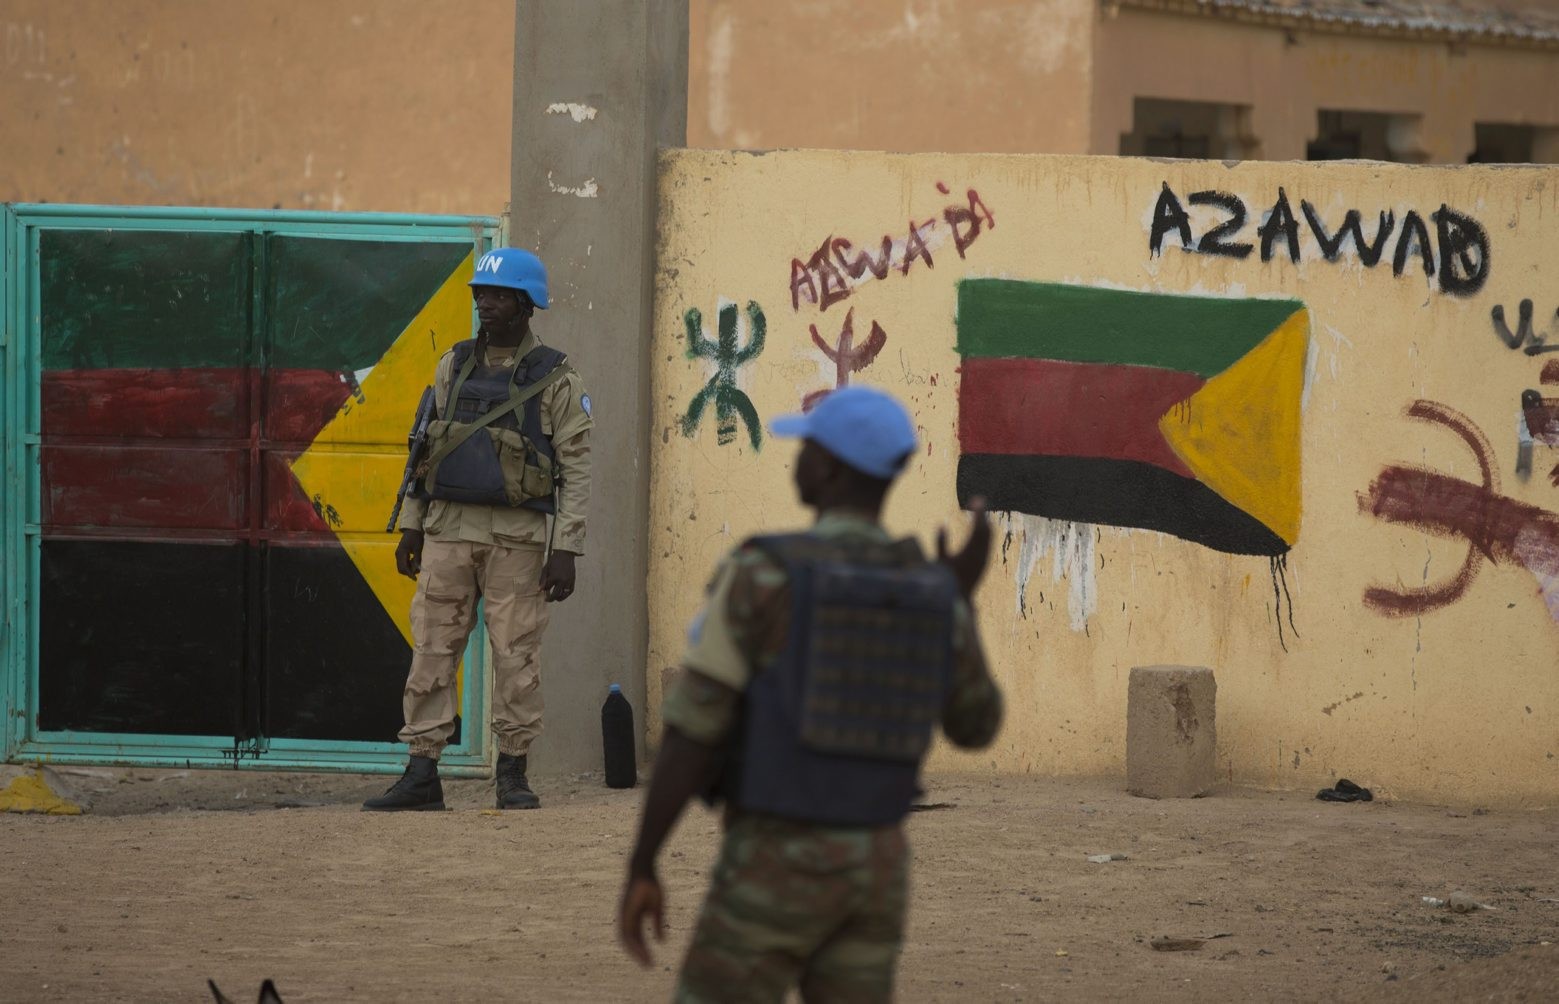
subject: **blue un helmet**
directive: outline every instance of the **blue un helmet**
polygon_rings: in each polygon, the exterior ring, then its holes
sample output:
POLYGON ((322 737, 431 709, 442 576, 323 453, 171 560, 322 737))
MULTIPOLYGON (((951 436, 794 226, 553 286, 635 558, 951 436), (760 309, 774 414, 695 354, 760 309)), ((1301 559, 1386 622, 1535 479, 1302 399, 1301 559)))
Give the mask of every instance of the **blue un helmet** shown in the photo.
POLYGON ((492 286, 523 291, 538 309, 548 308, 547 274, 542 261, 532 252, 517 248, 495 248, 482 255, 476 264, 470 286, 492 286))

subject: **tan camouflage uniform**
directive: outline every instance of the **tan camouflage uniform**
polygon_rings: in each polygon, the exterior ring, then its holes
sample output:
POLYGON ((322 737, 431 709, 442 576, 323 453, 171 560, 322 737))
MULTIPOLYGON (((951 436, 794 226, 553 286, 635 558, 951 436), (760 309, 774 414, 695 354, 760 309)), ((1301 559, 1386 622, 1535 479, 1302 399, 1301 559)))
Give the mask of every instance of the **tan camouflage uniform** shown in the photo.
MULTIPOLYGON (((457 710, 455 672, 474 625, 478 598, 484 598, 484 619, 493 654, 493 730, 500 753, 524 756, 540 731, 543 706, 539 675, 540 641, 550 615, 540 583, 548 542, 548 517, 531 509, 407 499, 398 527, 425 532, 422 568, 412 606, 413 659, 402 699, 406 723, 398 738, 409 745, 411 755, 437 758, 452 734, 457 710)), ((580 376, 572 371, 539 394, 542 427, 551 438, 563 479, 553 530, 553 548, 582 555, 591 473, 589 434, 592 424, 580 376)), ((490 347, 481 363, 512 369, 515 362, 539 343, 532 334, 512 353, 490 347)), ((447 399, 453 376, 452 353, 445 353, 436 368, 435 391, 440 410, 447 399)))
MULTIPOLYGON (((902 826, 839 828, 728 809, 724 842, 675 997, 679 1001, 782 1001, 787 988, 798 985, 807 1001, 881 1001, 891 999, 894 971, 902 939, 907 893, 908 853, 902 826)), ((740 714, 741 694, 755 674, 771 666, 784 648, 789 624, 789 588, 787 571, 764 552, 750 545, 732 553, 716 573, 704 611, 693 627, 682 673, 666 695, 663 713, 665 724, 697 742, 718 747, 730 742, 740 714)), ((1002 718, 1001 696, 987 670, 969 606, 960 600, 955 615, 955 678, 941 718, 944 732, 954 744, 981 747, 993 740, 1002 718)), ((880 526, 863 518, 826 514, 811 532, 826 540, 860 540, 890 546, 890 538, 880 526)))

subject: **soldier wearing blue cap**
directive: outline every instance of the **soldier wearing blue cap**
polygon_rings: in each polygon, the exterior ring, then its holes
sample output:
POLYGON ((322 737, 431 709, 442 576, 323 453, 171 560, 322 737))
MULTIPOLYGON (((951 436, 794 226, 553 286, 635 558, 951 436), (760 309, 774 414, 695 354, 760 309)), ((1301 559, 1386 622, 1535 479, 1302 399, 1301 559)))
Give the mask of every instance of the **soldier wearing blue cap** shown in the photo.
POLYGON ((493 652, 493 729, 498 749, 497 804, 500 809, 529 809, 540 805, 527 780, 528 750, 541 729, 540 641, 549 619, 547 603, 566 600, 575 588, 575 557, 582 553, 591 474, 589 435, 592 424, 590 400, 564 353, 542 344, 529 325, 534 310, 548 308, 547 274, 539 257, 523 249, 497 248, 478 258, 470 285, 480 327, 476 338, 457 343, 438 363, 434 381, 435 419, 428 425, 428 454, 418 477, 419 491, 404 502, 398 526, 403 535, 396 551, 397 571, 418 581, 411 612, 413 659, 403 693, 405 725, 398 736, 411 750, 407 771, 384 795, 365 801, 363 809, 381 811, 444 809, 437 759, 454 732, 457 707, 456 669, 474 625, 479 598, 493 652))
POLYGON ((889 1001, 904 926, 908 858, 902 824, 916 794, 919 769, 938 723, 954 744, 975 749, 991 743, 1001 722, 1001 701, 977 641, 971 597, 989 557, 990 530, 980 502, 974 503, 974 531, 963 551, 951 555, 939 533, 937 561, 927 560, 914 540, 893 541, 878 522, 886 493, 917 448, 913 424, 900 403, 874 388, 850 387, 831 392, 811 413, 776 420, 773 434, 804 439, 794 472, 800 499, 818 514, 809 531, 750 539, 720 565, 690 637, 682 672, 664 700, 664 733, 619 911, 619 933, 630 956, 650 965, 643 927, 648 918, 662 939, 662 892, 653 866, 660 847, 686 803, 697 794, 726 806, 724 843, 681 975, 676 999, 683 1001, 779 1001, 796 985, 806 1001, 889 1001))

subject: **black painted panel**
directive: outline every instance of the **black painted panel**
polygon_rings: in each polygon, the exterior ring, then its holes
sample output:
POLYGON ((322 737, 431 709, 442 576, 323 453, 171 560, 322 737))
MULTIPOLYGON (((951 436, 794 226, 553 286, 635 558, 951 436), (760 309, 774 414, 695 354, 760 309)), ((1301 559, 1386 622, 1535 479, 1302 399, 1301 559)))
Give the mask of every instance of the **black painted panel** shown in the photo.
POLYGON ((238 710, 238 683, 244 639, 243 578, 246 545, 75 540, 44 540, 41 551, 39 728, 46 730, 214 736, 233 736, 238 710))
POLYGON ((344 550, 337 546, 269 546, 266 559, 265 648, 268 673, 266 735, 282 738, 392 742, 402 724, 401 696, 412 652, 344 550))

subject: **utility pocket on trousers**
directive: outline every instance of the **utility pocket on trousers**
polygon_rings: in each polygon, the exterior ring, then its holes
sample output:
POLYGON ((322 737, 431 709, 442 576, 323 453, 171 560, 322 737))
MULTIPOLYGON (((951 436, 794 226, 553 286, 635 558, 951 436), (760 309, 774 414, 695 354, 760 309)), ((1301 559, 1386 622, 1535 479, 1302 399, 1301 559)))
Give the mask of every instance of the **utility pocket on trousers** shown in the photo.
POLYGON ((551 461, 539 452, 532 441, 517 430, 488 428, 497 449, 499 465, 502 472, 505 494, 510 505, 520 505, 528 501, 551 497, 553 485, 553 466, 551 461))

